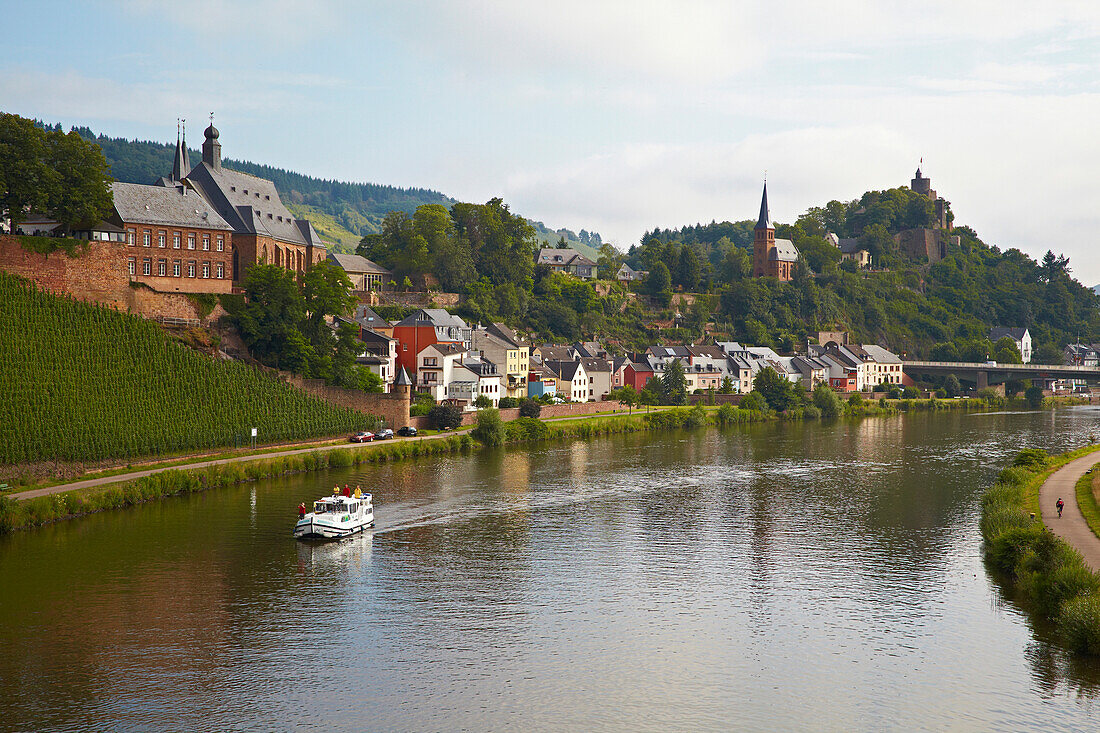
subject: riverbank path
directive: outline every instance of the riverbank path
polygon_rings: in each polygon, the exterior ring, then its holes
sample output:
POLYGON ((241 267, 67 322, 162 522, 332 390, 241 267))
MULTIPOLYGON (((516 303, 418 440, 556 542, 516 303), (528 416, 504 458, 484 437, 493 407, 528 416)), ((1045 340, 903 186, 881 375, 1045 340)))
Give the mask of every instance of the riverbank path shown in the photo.
MULTIPOLYGON (((14 493, 6 494, 8 498, 15 500, 28 499, 137 479, 169 470, 180 470, 201 468, 232 463, 275 458, 313 452, 320 452, 347 448, 366 447, 345 442, 328 445, 314 443, 298 444, 306 447, 295 447, 275 452, 255 453, 223 458, 159 466, 108 476, 82 480, 14 493)), ((545 419, 544 422, 572 420, 629 415, 633 413, 616 411, 579 416, 563 416, 545 419)), ((448 431, 432 435, 413 438, 394 438, 398 441, 430 440, 448 437, 461 433, 461 431, 448 431)))
POLYGON ((1100 452, 1094 452, 1072 461, 1056 471, 1049 477, 1040 489, 1039 502, 1043 521, 1054 533, 1080 552, 1086 564, 1095 571, 1100 571, 1100 540, 1089 527, 1078 506, 1076 498, 1076 483, 1088 470, 1100 462, 1100 452), (1060 497, 1065 502, 1062 517, 1058 516, 1056 502, 1060 497))

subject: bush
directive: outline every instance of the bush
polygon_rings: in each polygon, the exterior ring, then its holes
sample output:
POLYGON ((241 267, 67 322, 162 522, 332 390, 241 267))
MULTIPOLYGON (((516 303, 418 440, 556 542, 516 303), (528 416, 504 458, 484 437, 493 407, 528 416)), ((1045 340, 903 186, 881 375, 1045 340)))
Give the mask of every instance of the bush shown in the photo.
POLYGON ((906 399, 920 399, 920 391, 914 386, 910 385, 904 387, 902 391, 902 396, 906 399))
POLYGON ((854 392, 856 393, 851 394, 847 401, 849 406, 854 407, 858 407, 862 405, 864 401, 862 395, 858 392, 854 392))
POLYGON ((893 386, 888 390, 887 397, 892 400, 896 400, 901 399, 902 395, 902 390, 897 387, 898 386, 893 386))
POLYGON ((430 408, 428 415, 430 420, 437 429, 445 429, 457 427, 462 424, 463 412, 462 408, 451 404, 440 404, 430 408))
POLYGON ((501 409, 507 409, 519 407, 521 400, 514 397, 502 397, 498 402, 498 407, 501 409))
POLYGON ((1019 452, 1014 459, 1013 464, 1014 467, 1022 467, 1030 471, 1039 471, 1047 466, 1049 459, 1049 455, 1044 449, 1024 449, 1019 452))
POLYGON ((817 419, 821 417, 821 410, 814 405, 806 405, 802 410, 802 417, 805 419, 817 419))
POLYGON ((740 408, 747 410, 763 412, 767 410, 767 403, 764 397, 761 393, 754 390, 743 397, 740 402, 740 408))
POLYGON ((813 389, 813 404, 819 410, 821 415, 825 417, 834 417, 840 414, 842 408, 840 399, 834 390, 824 383, 820 383, 813 389))
POLYGON ((1043 391, 1039 386, 1034 385, 1027 388, 1024 393, 1025 399, 1030 407, 1034 409, 1041 407, 1043 400, 1043 391))
POLYGON ((519 414, 521 418, 532 418, 536 419, 540 417, 541 413, 541 406, 539 402, 529 399, 525 399, 520 402, 519 409, 519 414))
POLYGON ((547 439, 550 434, 549 427, 539 419, 521 417, 505 424, 508 442, 532 442, 547 439))
POLYGON ((1100 593, 1093 592, 1068 600, 1063 607, 1059 620, 1059 628, 1068 646, 1077 652, 1094 655, 1100 655, 1100 593))
POLYGON ((503 445, 507 437, 507 433, 497 409, 489 407, 478 411, 476 426, 472 432, 472 436, 486 446, 498 446, 503 445))
POLYGON ((492 399, 486 395, 480 394, 474 399, 473 406, 479 409, 492 408, 493 404, 492 399))

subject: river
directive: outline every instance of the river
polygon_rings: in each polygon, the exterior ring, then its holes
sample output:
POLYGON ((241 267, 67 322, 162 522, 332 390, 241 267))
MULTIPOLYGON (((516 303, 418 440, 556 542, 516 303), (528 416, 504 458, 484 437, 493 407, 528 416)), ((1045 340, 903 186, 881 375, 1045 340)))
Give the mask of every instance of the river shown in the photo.
POLYGON ((176 498, 0 538, 0 731, 433 730, 1094 730, 1100 727, 1100 664, 1074 659, 1048 642, 1049 631, 1029 616, 982 563, 978 527, 981 490, 1017 449, 1034 446, 1058 452, 1100 435, 1100 409, 1073 408, 1041 412, 927 415, 632 435, 335 470, 176 498), (289 538, 296 508, 339 481, 374 490, 377 524, 374 533, 337 543, 305 544, 289 538))

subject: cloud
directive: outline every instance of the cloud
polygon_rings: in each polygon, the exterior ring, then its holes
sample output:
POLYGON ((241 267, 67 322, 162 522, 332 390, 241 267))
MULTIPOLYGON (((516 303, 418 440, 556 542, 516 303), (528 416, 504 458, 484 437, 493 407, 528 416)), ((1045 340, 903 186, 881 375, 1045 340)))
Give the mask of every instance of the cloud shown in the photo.
MULTIPOLYGON (((187 29, 204 41, 213 41, 219 44, 245 42, 236 38, 238 34, 253 38, 263 38, 268 43, 296 45, 333 32, 340 28, 341 3, 305 0, 191 0, 185 3, 164 2, 160 0, 118 0, 125 14, 139 14, 155 18, 157 26, 170 38, 172 28, 187 29)), ((171 48, 169 52, 180 52, 179 48, 171 48)))

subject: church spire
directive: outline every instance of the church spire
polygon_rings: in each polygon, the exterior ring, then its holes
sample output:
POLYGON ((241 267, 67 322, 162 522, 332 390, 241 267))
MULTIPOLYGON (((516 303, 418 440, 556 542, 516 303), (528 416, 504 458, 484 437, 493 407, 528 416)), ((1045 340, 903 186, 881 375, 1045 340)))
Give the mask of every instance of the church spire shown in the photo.
POLYGON ((188 155, 186 147, 185 128, 185 119, 177 118, 177 142, 171 177, 172 180, 177 182, 181 180, 190 170, 188 155))
POLYGON ((774 229, 770 220, 770 214, 768 205, 766 181, 765 179, 763 190, 759 217, 755 229, 774 229))

